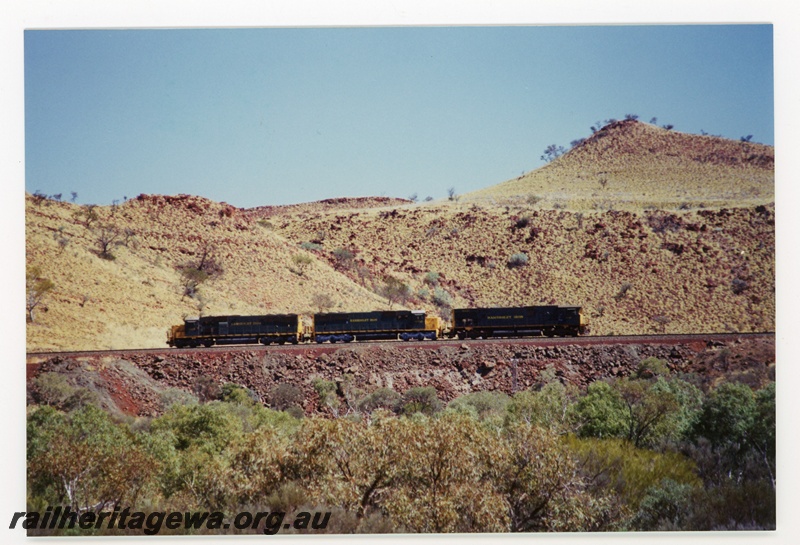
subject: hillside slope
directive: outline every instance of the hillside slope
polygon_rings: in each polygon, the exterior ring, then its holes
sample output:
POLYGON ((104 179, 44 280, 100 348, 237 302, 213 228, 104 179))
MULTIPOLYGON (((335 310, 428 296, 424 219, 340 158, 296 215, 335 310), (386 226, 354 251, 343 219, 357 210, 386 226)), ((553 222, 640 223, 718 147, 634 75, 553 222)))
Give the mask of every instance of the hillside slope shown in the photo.
POLYGON ((675 133, 637 122, 620 122, 604 128, 560 159, 521 178, 455 200, 420 204, 394 198, 338 199, 285 207, 267 206, 243 210, 195 196, 140 196, 118 206, 89 208, 35 196, 26 196, 26 264, 54 284, 27 327, 27 351, 164 347, 166 329, 186 316, 296 312, 307 315, 319 310, 364 311, 403 307, 424 309, 447 316, 449 307, 552 304, 584 306, 594 335, 612 334, 775 331, 775 232, 773 196, 773 151, 769 146, 675 133), (395 303, 380 295, 389 275, 410 287, 410 297, 395 303), (202 269, 196 288, 187 272, 202 269), (103 241, 113 259, 103 255, 103 241))
POLYGON ((774 207, 669 212, 659 211, 642 212, 612 211, 583 213, 560 210, 542 210, 526 204, 514 208, 458 204, 447 205, 300 218, 291 215, 275 228, 288 239, 300 243, 314 238, 321 243, 320 258, 330 257, 336 248, 345 248, 356 256, 354 267, 344 272, 356 279, 356 270, 367 270, 372 279, 392 274, 410 285, 415 296, 409 304, 432 311, 443 310, 439 302, 449 302, 453 306, 507 306, 540 304, 583 305, 592 320, 592 334, 682 333, 774 330, 774 207), (518 266, 514 256, 524 256, 528 263, 518 266))
POLYGON ((648 207, 660 209, 697 206, 716 207, 766 204, 774 200, 774 148, 756 143, 735 141, 714 136, 686 134, 632 120, 615 122, 604 127, 565 154, 543 167, 506 182, 464 195, 461 200, 472 202, 517 202, 529 199, 542 199, 546 204, 584 210, 595 209, 640 209, 648 207))
POLYGON ((250 219, 233 207, 186 195, 171 197, 142 195, 115 207, 95 207, 98 218, 86 225, 85 206, 26 197, 26 255, 28 267, 38 267, 42 275, 56 285, 46 297, 27 330, 28 350, 125 348, 164 346, 166 329, 188 315, 253 314, 314 311, 312 297, 321 290, 331 295, 344 311, 381 304, 381 298, 334 272, 328 264, 287 242, 270 230, 268 224, 250 219), (193 297, 185 296, 185 281, 180 271, 183 266, 196 264, 206 249, 220 270, 201 283, 193 297), (110 245, 113 260, 100 258, 101 227, 112 226, 120 234, 110 245), (307 255, 311 262, 301 274, 293 259, 297 255, 307 255))

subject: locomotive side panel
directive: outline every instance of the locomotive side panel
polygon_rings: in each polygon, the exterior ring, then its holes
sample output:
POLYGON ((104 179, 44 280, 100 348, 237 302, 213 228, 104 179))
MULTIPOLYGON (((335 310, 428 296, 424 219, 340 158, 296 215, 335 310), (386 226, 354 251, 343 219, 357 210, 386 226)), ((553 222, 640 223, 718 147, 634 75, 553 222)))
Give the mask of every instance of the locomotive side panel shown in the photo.
POLYGON ((414 338, 436 338, 437 332, 426 330, 426 314, 421 311, 379 311, 363 313, 323 313, 314 315, 314 333, 312 337, 316 342, 350 342, 354 340, 402 339, 407 340, 414 338))

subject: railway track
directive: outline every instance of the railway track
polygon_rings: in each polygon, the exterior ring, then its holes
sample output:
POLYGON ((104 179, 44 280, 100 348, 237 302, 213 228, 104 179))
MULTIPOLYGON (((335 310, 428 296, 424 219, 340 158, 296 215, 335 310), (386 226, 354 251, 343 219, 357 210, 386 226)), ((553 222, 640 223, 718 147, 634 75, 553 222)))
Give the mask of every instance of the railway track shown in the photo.
POLYGON ((388 347, 404 349, 437 349, 448 346, 479 346, 488 344, 501 345, 536 346, 580 345, 585 346, 600 345, 651 344, 665 345, 690 343, 731 342, 738 339, 775 338, 775 332, 764 332, 760 333, 719 333, 606 336, 559 337, 532 337, 461 340, 456 339, 429 341, 369 341, 353 343, 322 344, 310 343, 294 345, 282 345, 266 346, 253 344, 243 345, 225 345, 206 348, 162 348, 72 351, 30 352, 26 354, 27 364, 36 364, 54 357, 106 357, 139 354, 168 355, 241 351, 299 353, 313 352, 318 354, 334 352, 343 348, 370 347, 388 347))

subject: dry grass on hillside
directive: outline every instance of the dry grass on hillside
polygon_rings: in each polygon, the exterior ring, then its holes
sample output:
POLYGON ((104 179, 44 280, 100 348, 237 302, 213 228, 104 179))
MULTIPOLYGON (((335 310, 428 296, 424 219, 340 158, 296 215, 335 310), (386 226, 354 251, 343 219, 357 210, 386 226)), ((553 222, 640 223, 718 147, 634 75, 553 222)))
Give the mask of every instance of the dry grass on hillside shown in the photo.
POLYGON ((461 201, 474 202, 534 202, 540 200, 543 207, 558 206, 582 211, 614 209, 639 210, 643 208, 668 209, 704 207, 725 207, 766 204, 774 201, 774 150, 771 146, 731 140, 713 136, 701 136, 675 132, 637 121, 620 121, 604 127, 574 149, 543 167, 512 180, 464 195, 461 201))
POLYGON ((330 295, 337 308, 351 310, 383 304, 383 299, 334 272, 327 263, 284 240, 273 231, 230 206, 195 197, 142 196, 115 207, 96 207, 100 217, 86 226, 82 206, 27 197, 26 222, 27 266, 36 266, 56 285, 27 329, 28 350, 94 349, 165 346, 165 330, 188 315, 258 314, 288 312, 314 312, 312 297, 319 291, 330 295), (196 297, 185 297, 180 267, 197 262, 204 248, 209 248, 224 272, 201 284, 196 297), (114 260, 100 258, 99 225, 113 225, 122 235, 110 245, 114 260), (300 273, 293 256, 307 254, 311 263, 300 273))
POLYGON ((586 213, 537 209, 531 206, 495 207, 460 205, 302 217, 288 216, 275 228, 289 239, 299 243, 314 238, 320 244, 319 257, 331 259, 335 248, 345 248, 356 255, 356 265, 367 268, 372 276, 396 275, 409 284, 417 295, 410 305, 435 310, 435 292, 450 299, 454 306, 496 306, 546 304, 583 305, 591 316, 593 334, 623 334, 656 332, 769 331, 774 329, 774 220, 773 206, 716 211, 648 212, 636 213, 616 211, 586 213), (519 254, 527 257, 527 263, 514 267, 513 258, 519 254), (439 278, 435 287, 427 281, 433 272, 439 278))

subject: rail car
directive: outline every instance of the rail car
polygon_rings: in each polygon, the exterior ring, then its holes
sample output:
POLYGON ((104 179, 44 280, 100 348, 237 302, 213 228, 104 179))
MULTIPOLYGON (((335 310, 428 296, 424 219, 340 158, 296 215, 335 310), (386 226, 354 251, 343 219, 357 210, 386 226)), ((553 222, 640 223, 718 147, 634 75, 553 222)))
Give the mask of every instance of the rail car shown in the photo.
POLYGON ((208 347, 220 344, 284 344, 288 342, 294 344, 303 340, 305 331, 301 318, 296 314, 280 314, 278 315, 229 316, 216 316, 193 318, 185 318, 184 324, 174 326, 167 332, 167 345, 174 347, 208 347))
POLYGON ((582 307, 536 306, 526 307, 480 308, 469 308, 453 309, 451 327, 449 336, 461 339, 474 338, 533 336, 576 336, 585 334, 588 330, 588 321, 582 312, 582 307))
POLYGON ((318 343, 329 342, 333 343, 366 340, 435 340, 442 336, 443 327, 440 319, 435 316, 429 316, 423 311, 377 311, 360 313, 332 313, 314 314, 313 319, 313 329, 312 340, 318 343))

